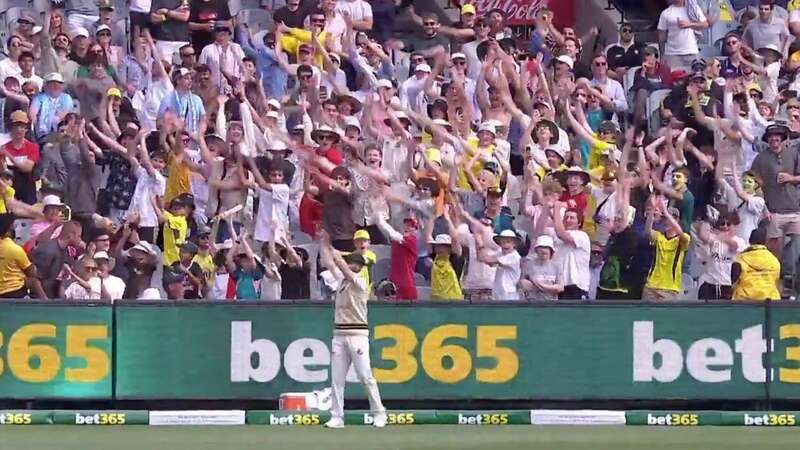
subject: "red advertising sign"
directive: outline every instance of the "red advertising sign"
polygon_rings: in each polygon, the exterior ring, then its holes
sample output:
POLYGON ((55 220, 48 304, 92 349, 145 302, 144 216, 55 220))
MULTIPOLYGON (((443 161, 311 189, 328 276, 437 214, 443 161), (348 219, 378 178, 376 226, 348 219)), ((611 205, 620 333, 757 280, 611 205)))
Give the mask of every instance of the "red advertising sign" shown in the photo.
POLYGON ((574 0, 477 0, 473 2, 476 6, 478 17, 484 17, 490 10, 497 9, 505 11, 507 18, 507 24, 512 26, 521 25, 529 25, 534 23, 536 11, 543 6, 546 5, 554 12, 556 24, 560 26, 572 26, 574 23, 574 0))

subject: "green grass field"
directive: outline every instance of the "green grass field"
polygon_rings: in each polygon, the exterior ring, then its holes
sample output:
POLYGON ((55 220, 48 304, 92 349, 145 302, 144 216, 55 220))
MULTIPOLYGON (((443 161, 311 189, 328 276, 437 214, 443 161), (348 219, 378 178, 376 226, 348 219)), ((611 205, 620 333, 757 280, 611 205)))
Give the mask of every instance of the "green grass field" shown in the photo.
POLYGON ((354 426, 339 430, 326 430, 320 427, 260 427, 256 426, 224 427, 155 427, 151 426, 87 427, 47 425, 43 426, 0 428, 0 450, 258 450, 275 449, 298 450, 317 448, 332 450, 534 450, 542 449, 553 450, 660 450, 664 449, 699 450, 781 450, 796 448, 798 433, 795 429, 727 427, 670 428, 646 427, 560 427, 526 426, 482 427, 456 426, 434 426, 390 427, 380 430, 364 426, 354 426))

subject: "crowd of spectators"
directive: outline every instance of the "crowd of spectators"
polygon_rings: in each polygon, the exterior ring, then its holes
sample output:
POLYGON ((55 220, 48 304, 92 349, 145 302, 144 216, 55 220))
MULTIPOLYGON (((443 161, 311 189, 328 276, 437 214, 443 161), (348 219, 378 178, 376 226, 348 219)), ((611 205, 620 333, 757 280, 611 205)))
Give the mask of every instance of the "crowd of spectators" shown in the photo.
POLYGON ((223 0, 131 0, 126 11, 96 0, 67 0, 42 11, 24 12, 9 25, 5 59, 0 61, 0 237, 0 297, 97 300, 142 299, 208 299, 246 301, 330 298, 343 281, 332 252, 360 254, 366 263, 361 273, 376 299, 493 300, 676 300, 687 298, 749 300, 792 298, 800 287, 795 270, 800 253, 800 88, 799 1, 780 7, 771 0, 757 0, 733 12, 729 32, 714 36, 721 9, 700 7, 717 1, 673 0, 658 19, 657 38, 648 43, 623 22, 616 42, 605 42, 594 27, 580 38, 572 27, 557 27, 553 11, 541 6, 529 38, 510 30, 502 9, 479 14, 473 2, 461 1, 459 19, 451 24, 407 1, 291 0, 270 6, 271 27, 257 30, 223 0))

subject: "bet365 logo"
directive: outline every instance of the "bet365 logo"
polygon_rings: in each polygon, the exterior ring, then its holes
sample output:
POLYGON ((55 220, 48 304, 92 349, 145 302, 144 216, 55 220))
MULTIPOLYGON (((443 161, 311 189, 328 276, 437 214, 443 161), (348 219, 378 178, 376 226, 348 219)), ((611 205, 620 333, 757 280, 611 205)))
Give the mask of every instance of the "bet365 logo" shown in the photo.
POLYGON ((124 425, 126 422, 126 414, 122 413, 103 413, 87 414, 75 413, 75 425, 124 425))

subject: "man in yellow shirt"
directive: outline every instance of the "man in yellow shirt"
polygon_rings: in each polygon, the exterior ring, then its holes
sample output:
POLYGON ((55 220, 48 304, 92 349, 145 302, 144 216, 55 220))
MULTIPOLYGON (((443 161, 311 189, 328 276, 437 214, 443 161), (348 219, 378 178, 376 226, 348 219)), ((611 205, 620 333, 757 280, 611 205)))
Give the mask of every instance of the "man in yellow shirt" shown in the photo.
POLYGON ((642 293, 642 300, 678 300, 681 293, 682 269, 684 257, 688 249, 691 239, 688 233, 684 233, 680 224, 680 212, 674 208, 669 208, 665 214, 658 210, 647 212, 645 231, 655 248, 655 258, 642 293), (653 230, 653 222, 657 216, 661 216, 664 227, 664 232, 653 230))
POLYGON ((12 237, 14 218, 13 214, 0 214, 0 298, 23 298, 29 293, 26 285, 30 287, 34 297, 41 299, 47 299, 35 267, 31 262, 22 247, 15 243, 12 237))
POLYGON ((0 214, 4 214, 9 212, 7 201, 13 199, 15 195, 15 190, 12 186, 13 180, 13 174, 14 173, 7 169, 0 173, 0 214))

